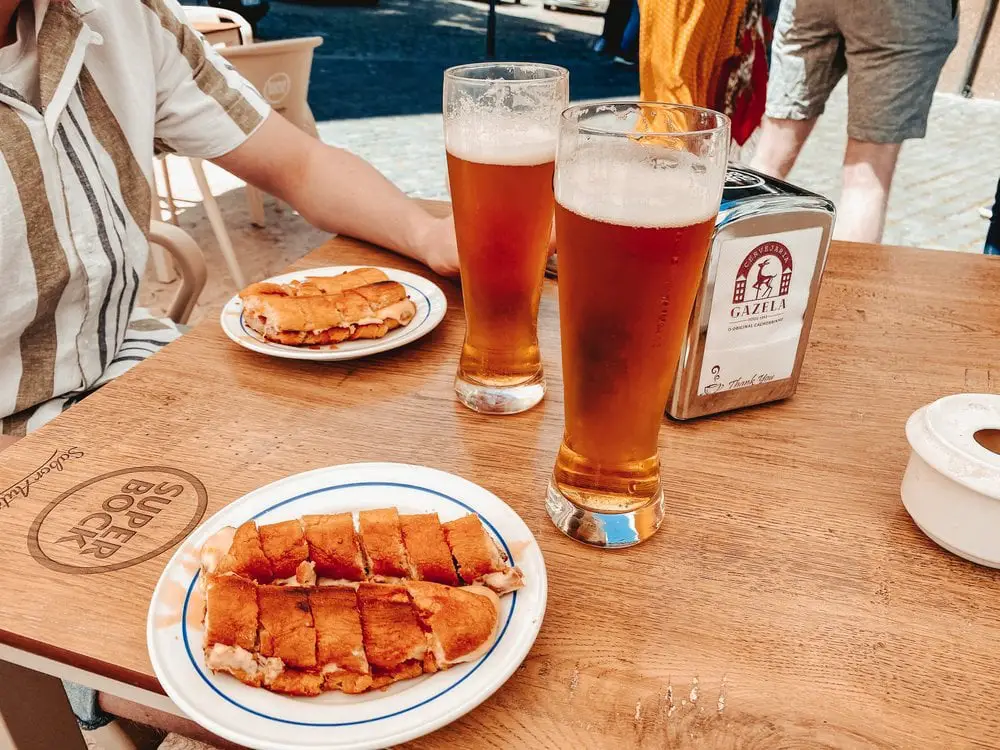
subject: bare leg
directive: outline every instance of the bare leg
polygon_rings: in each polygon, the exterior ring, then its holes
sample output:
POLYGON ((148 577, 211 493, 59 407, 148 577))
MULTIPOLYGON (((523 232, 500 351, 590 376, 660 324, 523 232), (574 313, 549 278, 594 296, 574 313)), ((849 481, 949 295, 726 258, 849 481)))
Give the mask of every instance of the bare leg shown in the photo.
POLYGON ((804 120, 776 119, 765 117, 761 129, 761 136, 751 162, 751 167, 761 172, 780 179, 784 179, 795 163, 801 149, 816 123, 816 118, 804 120))
POLYGON ((842 195, 838 209, 838 217, 834 234, 835 239, 860 242, 880 243, 884 227, 887 203, 892 179, 901 144, 864 142, 849 138, 844 158, 842 195))

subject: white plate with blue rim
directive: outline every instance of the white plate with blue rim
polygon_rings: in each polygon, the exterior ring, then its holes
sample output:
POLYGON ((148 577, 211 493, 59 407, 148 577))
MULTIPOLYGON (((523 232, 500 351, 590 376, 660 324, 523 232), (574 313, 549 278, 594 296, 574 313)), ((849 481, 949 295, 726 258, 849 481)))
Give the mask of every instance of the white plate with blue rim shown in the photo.
POLYGON ((530 530, 512 508, 487 490, 460 477, 427 467, 390 463, 362 463, 329 467, 291 476, 254 491, 233 502, 197 528, 167 564, 153 593, 147 619, 147 645, 154 672, 166 693, 184 713, 213 733, 236 743, 260 750, 360 750, 393 746, 436 730, 475 708, 505 683, 529 652, 540 629, 546 605, 547 580, 543 556, 530 530), (310 514, 336 513, 392 506, 404 513, 436 512, 443 522, 474 512, 524 576, 524 588, 501 597, 500 625, 495 643, 479 660, 395 684, 384 690, 357 695, 332 692, 309 698, 291 697, 244 685, 231 676, 213 673, 206 667, 203 652, 203 604, 198 583, 198 553, 205 541, 224 526, 237 526, 250 519, 269 524, 310 514))
POLYGON ((442 290, 428 279, 403 270, 376 266, 330 266, 287 273, 263 280, 270 283, 284 284, 317 276, 334 276, 360 268, 373 267, 383 271, 389 279, 403 284, 408 297, 415 303, 416 313, 410 323, 395 329, 378 339, 364 339, 325 345, 291 346, 268 341, 261 334, 247 326, 242 318, 243 304, 238 294, 231 298, 223 308, 220 318, 222 329, 231 340, 249 350, 281 358, 320 361, 342 361, 368 356, 407 345, 429 333, 442 321, 447 309, 447 300, 442 290))

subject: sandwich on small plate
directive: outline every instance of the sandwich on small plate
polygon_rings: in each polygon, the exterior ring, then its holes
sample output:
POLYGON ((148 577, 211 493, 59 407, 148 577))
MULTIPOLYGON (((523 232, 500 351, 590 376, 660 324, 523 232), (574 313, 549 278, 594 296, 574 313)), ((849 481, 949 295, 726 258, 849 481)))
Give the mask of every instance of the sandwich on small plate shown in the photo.
POLYGON ((337 276, 325 277, 311 277, 285 284, 262 282, 252 284, 240 292, 243 308, 242 315, 245 324, 268 341, 293 346, 328 345, 350 340, 381 338, 394 329, 408 324, 416 314, 416 307, 401 283, 389 280, 384 272, 375 268, 361 268, 337 276))

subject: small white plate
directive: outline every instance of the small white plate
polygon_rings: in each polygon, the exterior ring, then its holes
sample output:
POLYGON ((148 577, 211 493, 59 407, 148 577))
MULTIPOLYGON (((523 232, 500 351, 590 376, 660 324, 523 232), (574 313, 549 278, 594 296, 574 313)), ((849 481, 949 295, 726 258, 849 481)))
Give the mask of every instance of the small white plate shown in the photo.
MULTIPOLYGON (((409 324, 393 330, 381 338, 342 342, 338 344, 309 346, 292 346, 270 342, 258 333, 245 325, 242 318, 242 302, 238 295, 231 298, 222 310, 220 323, 227 336, 239 345, 256 352, 282 358, 321 361, 337 361, 354 359, 389 350, 405 345, 427 334, 441 322, 447 309, 447 300, 442 290, 431 281, 410 272, 386 267, 376 267, 387 275, 389 279, 401 283, 416 306, 416 314, 409 324)), ((333 276, 367 266, 331 266, 288 273, 270 278, 264 281, 282 284, 312 276, 333 276)))
POLYGON ((466 714, 498 689, 526 657, 539 631, 546 607, 547 581, 543 557, 535 539, 520 517, 494 494, 460 477, 427 467, 388 463, 359 463, 325 468, 287 477, 250 493, 230 504, 195 530, 166 566, 152 596, 147 621, 147 645, 154 672, 168 695, 190 718, 222 737, 257 750, 350 749, 382 748, 422 736, 466 714), (524 574, 525 587, 501 598, 500 629, 494 646, 480 660, 393 685, 387 689, 355 696, 332 692, 313 698, 289 697, 246 686, 227 675, 215 675, 205 667, 198 581, 198 552, 205 540, 224 526, 237 526, 251 518, 267 524, 311 514, 341 512, 395 506, 402 513, 437 512, 443 522, 474 511, 524 574))

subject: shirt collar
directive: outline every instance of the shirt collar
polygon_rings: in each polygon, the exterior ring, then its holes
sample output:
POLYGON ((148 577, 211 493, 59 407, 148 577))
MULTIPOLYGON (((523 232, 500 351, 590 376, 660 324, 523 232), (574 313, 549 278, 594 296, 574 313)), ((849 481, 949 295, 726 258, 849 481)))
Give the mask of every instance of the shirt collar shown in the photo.
POLYGON ((68 6, 75 10, 78 15, 84 16, 90 13, 99 7, 97 0, 32 0, 34 8, 36 25, 36 34, 41 28, 45 14, 52 7, 57 5, 68 6))
POLYGON ((40 105, 50 137, 55 137, 58 121, 81 71, 87 48, 92 44, 101 44, 104 39, 87 25, 81 6, 93 11, 95 0, 36 0, 36 12, 44 15, 36 21, 40 105))

